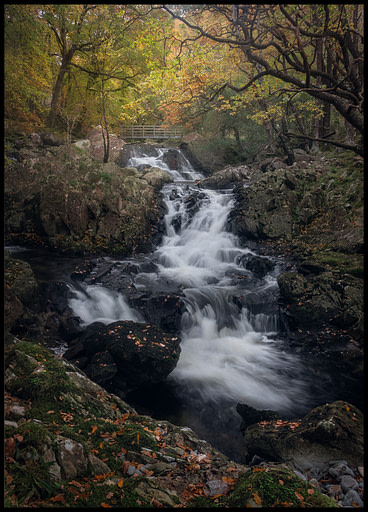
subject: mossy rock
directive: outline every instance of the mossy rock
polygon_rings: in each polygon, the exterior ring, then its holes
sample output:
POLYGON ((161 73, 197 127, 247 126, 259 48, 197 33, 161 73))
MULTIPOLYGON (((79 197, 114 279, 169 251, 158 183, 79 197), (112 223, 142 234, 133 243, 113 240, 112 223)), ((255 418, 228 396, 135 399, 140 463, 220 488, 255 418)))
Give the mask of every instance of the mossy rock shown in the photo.
POLYGON ((316 488, 310 485, 305 481, 301 479, 291 471, 282 465, 277 465, 273 467, 269 466, 265 467, 254 467, 249 471, 241 475, 230 497, 226 502, 227 506, 247 508, 260 507, 265 508, 269 507, 306 508, 333 508, 338 506, 333 500, 319 492, 316 488))

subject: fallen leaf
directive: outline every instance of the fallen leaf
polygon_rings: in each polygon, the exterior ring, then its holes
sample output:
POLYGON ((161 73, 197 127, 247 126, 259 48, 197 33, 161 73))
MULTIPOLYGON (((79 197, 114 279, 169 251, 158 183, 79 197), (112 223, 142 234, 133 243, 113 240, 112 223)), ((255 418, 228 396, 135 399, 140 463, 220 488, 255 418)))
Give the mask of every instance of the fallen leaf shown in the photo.
POLYGON ((284 485, 284 481, 280 479, 279 478, 279 483, 280 485, 284 485))
POLYGON ((298 497, 297 498, 302 501, 304 500, 304 498, 301 494, 296 491, 295 492, 294 494, 298 497))
POLYGON ((119 484, 117 484, 120 489, 123 485, 125 483, 123 482, 125 481, 121 478, 118 483, 119 484))
POLYGON ((106 508, 112 508, 112 506, 104 502, 102 502, 101 505, 101 507, 106 508))
POLYGON ((58 494, 55 496, 50 498, 50 501, 55 502, 65 503, 65 498, 63 494, 58 494))
POLYGON ((313 495, 314 494, 314 490, 312 489, 308 489, 307 492, 309 495, 313 495))
POLYGON ((261 505, 262 504, 262 500, 261 499, 258 495, 257 493, 253 493, 252 495, 254 500, 257 505, 261 505))

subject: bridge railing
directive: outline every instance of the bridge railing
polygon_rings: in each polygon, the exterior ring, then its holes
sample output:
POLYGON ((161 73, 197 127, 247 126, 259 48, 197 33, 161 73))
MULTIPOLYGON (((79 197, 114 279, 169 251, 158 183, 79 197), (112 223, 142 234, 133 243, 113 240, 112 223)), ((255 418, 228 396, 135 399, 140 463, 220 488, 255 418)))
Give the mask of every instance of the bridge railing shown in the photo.
POLYGON ((170 127, 158 125, 130 125, 128 126, 122 126, 122 138, 125 139, 161 139, 182 138, 182 131, 181 127, 170 127))

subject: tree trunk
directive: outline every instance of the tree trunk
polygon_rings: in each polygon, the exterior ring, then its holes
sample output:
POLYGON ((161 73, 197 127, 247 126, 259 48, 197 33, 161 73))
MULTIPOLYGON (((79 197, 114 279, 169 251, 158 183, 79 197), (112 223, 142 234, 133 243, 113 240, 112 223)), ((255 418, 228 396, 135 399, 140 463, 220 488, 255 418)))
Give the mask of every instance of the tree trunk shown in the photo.
POLYGON ((51 129, 55 127, 58 105, 63 85, 64 77, 68 71, 71 63, 74 52, 70 50, 62 59, 62 63, 53 90, 49 116, 48 121, 48 125, 51 129))

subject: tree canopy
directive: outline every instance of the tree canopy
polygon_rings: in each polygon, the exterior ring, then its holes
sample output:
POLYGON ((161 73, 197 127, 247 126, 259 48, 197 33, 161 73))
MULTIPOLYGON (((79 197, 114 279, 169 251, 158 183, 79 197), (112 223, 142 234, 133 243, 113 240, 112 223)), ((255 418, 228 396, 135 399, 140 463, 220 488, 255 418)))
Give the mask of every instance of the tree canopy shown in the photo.
POLYGON ((182 125, 187 130, 234 137, 241 148, 241 140, 250 136, 252 124, 262 130, 268 146, 279 149, 292 158, 290 148, 297 145, 314 149, 327 143, 363 154, 364 104, 364 85, 363 4, 203 4, 183 5, 47 4, 31 5, 6 4, 4 9, 5 83, 5 127, 29 131, 40 128, 63 129, 72 122, 73 130, 85 131, 99 123, 108 133, 126 123, 182 125))

